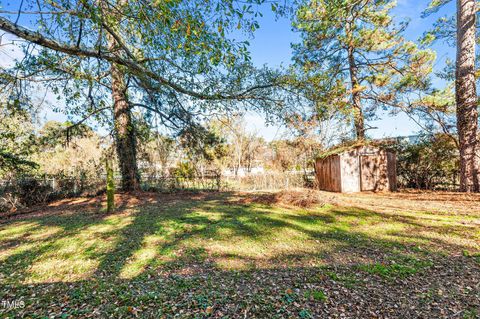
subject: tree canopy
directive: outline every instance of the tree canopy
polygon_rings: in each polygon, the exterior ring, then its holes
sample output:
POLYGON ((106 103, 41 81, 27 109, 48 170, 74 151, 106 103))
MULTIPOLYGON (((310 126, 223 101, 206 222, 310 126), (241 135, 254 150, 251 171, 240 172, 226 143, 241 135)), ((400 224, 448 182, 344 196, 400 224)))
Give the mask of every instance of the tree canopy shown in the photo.
POLYGON ((427 86, 427 77, 431 71, 434 54, 431 50, 421 50, 414 42, 405 40, 403 35, 407 22, 395 23, 391 14, 396 2, 387 0, 376 1, 370 0, 353 1, 333 0, 314 0, 301 2, 294 21, 294 26, 301 34, 302 42, 294 46, 294 60, 299 69, 300 83, 307 83, 307 93, 315 103, 317 112, 321 113, 326 109, 334 108, 354 121, 355 135, 358 139, 364 138, 367 128, 364 123, 365 116, 372 116, 378 107, 388 108, 404 105, 404 100, 412 91, 427 86))
POLYGON ((129 97, 132 103, 157 114, 165 121, 172 124, 187 120, 197 111, 226 105, 233 101, 247 101, 254 99, 259 103, 273 100, 259 93, 272 87, 271 73, 256 72, 250 62, 247 41, 232 40, 231 32, 251 33, 258 27, 256 7, 262 4, 263 0, 233 1, 106 1, 104 6, 97 5, 98 1, 76 0, 52 1, 25 1, 18 12, 3 11, 0 21, 0 28, 34 44, 25 46, 26 58, 18 67, 23 73, 24 78, 40 77, 57 83, 51 88, 66 100, 70 112, 80 113, 84 116, 105 111, 105 94, 111 87, 108 69, 111 63, 118 64, 127 77, 128 87, 136 90, 129 97), (20 23, 28 19, 37 30, 32 30, 20 23), (108 46, 108 36, 115 38, 115 47, 108 46))
MULTIPOLYGON (((250 60, 247 41, 235 40, 232 33, 250 34, 258 28, 257 9, 265 0, 229 1, 112 1, 64 0, 55 2, 28 0, 12 11, 2 11, 0 18, 0 28, 26 41, 24 59, 17 65, 14 80, 42 81, 65 102, 66 109, 54 108, 81 119, 80 123, 89 118, 95 118, 110 127, 114 132, 124 189, 138 188, 138 173, 136 161, 135 122, 132 118, 132 109, 137 108, 141 111, 137 113, 147 121, 157 117, 162 125, 179 131, 187 126, 198 125, 204 115, 211 112, 250 107, 266 110, 282 105, 282 100, 274 97, 273 90, 279 74, 268 69, 256 70, 250 60), (37 30, 29 30, 28 25, 34 26, 37 30)), ((26 93, 20 90, 19 95, 26 93)))

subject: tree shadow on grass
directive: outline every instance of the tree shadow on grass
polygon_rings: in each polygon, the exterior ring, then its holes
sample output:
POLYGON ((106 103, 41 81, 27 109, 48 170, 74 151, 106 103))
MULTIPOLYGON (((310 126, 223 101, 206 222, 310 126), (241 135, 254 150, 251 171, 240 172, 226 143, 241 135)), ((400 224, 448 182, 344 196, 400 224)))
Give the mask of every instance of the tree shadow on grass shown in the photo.
MULTIPOLYGON (((426 228, 412 217, 386 215, 365 209, 335 207, 304 210, 277 207, 274 203, 230 201, 246 195, 225 193, 202 196, 190 195, 152 198, 145 202, 128 202, 114 214, 107 215, 92 211, 75 210, 75 206, 70 206, 53 214, 31 216, 0 226, 1 263, 0 268, 3 284, 0 288, 0 299, 23 298, 26 302, 26 309, 6 309, 12 316, 58 315, 106 317, 133 316, 147 317, 176 316, 197 318, 213 316, 250 317, 335 317, 345 312, 353 317, 365 317, 375 313, 387 313, 405 317, 438 317, 459 312, 467 313, 478 306, 479 286, 474 286, 475 278, 480 278, 479 266, 466 257, 450 257, 413 250, 406 243, 441 241, 401 229, 375 234, 360 230, 358 224, 395 223, 417 229, 426 228), (413 275, 417 270, 423 274, 398 281, 384 281, 377 276, 399 276, 406 272, 413 275), (434 260, 429 266, 415 262, 416 258, 434 260), (323 295, 328 298, 320 302, 313 297, 323 295), (449 294, 437 294, 450 288, 449 294)), ((447 250, 458 251, 466 247, 448 242, 440 242, 447 250)), ((431 227, 429 231, 442 232, 442 227, 431 227)), ((460 225, 453 232, 461 233, 460 225)))
MULTIPOLYGON (((27 291, 24 296, 43 287, 42 282, 50 282, 53 290, 67 289, 70 294, 68 304, 77 309, 84 297, 94 298, 87 303, 93 306, 98 303, 108 310, 110 306, 91 294, 98 289, 105 293, 112 288, 114 297, 105 299, 123 306, 140 296, 148 301, 155 297, 140 295, 141 283, 152 294, 169 298, 151 285, 157 284, 177 297, 191 288, 208 290, 205 283, 185 283, 191 276, 210 277, 224 276, 235 281, 235 273, 255 287, 249 276, 294 269, 304 273, 305 265, 311 265, 308 272, 319 272, 321 265, 337 268, 366 264, 382 264, 399 263, 403 255, 424 258, 426 253, 410 249, 416 241, 437 243, 451 251, 460 251, 466 247, 459 244, 429 238, 414 232, 407 232, 403 229, 386 231, 376 234, 360 231, 358 224, 365 223, 374 227, 376 223, 394 222, 412 229, 425 229, 425 225, 411 217, 386 215, 365 209, 331 207, 306 210, 291 209, 263 203, 230 201, 246 195, 224 193, 218 194, 153 197, 144 202, 128 201, 113 214, 109 215, 91 211, 64 211, 57 208, 57 214, 36 215, 13 221, 0 227, 0 244, 5 255, 1 257, 0 274, 9 288, 1 289, 3 296, 19 291, 27 291), (163 281, 175 280, 170 290, 163 281), (61 282, 67 282, 75 288, 66 288, 61 282)), ((429 226, 429 231, 443 233, 443 226, 429 226)), ((453 231, 457 234, 463 230, 458 225, 453 231)), ((75 206, 67 205, 65 210, 75 210, 75 206)), ((434 255, 442 261, 447 257, 434 255)), ((198 308, 199 313, 207 310, 198 308)))
POLYGON ((480 305, 478 297, 480 290, 474 283, 480 274, 480 270, 461 258, 452 258, 439 269, 427 269, 418 276, 411 276, 400 279, 384 278, 350 267, 300 267, 241 270, 232 271, 216 269, 207 273, 173 274, 166 276, 140 276, 129 279, 94 278, 73 282, 60 282, 0 287, 0 297, 4 300, 23 300, 26 307, 1 309, 0 313, 14 317, 81 317, 110 318, 114 317, 141 318, 218 318, 222 317, 235 318, 369 318, 373 312, 377 317, 402 318, 451 318, 462 312, 464 318, 475 318, 480 305))

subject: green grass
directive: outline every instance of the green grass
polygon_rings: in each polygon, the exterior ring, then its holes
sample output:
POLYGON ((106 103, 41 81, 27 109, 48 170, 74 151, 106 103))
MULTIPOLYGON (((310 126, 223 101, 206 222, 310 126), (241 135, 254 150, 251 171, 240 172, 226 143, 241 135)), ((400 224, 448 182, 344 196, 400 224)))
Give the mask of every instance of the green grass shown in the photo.
POLYGON ((358 280, 354 274, 339 274, 335 272, 325 268, 321 274, 326 276, 332 280, 338 282, 342 283, 345 287, 352 288, 353 288, 358 284, 358 280))
POLYGON ((415 260, 415 262, 399 263, 394 263, 386 265, 381 263, 368 264, 359 266, 359 269, 368 273, 378 275, 385 278, 389 279, 404 278, 416 274, 421 271, 425 268, 431 266, 431 263, 425 261, 421 261, 415 260))
MULTIPOLYGON (((209 315, 217 306, 240 302, 232 297, 235 293, 220 285, 223 279, 218 282, 194 276, 201 273, 215 272, 234 282, 241 280, 256 281, 256 271, 272 269, 311 269, 337 283, 351 289, 360 284, 356 271, 388 278, 404 278, 417 275, 432 266, 429 256, 433 254, 467 251, 478 252, 478 230, 464 224, 470 217, 452 214, 408 213, 387 214, 356 208, 337 207, 331 205, 306 209, 273 206, 257 203, 243 204, 238 202, 239 195, 226 193, 198 199, 194 196, 160 197, 145 204, 121 207, 113 214, 101 213, 100 209, 70 204, 48 214, 29 215, 0 225, 0 299, 10 298, 14 289, 16 297, 23 297, 29 310, 41 317, 51 311, 54 315, 81 316, 98 308, 114 316, 131 315, 149 308, 151 304, 164 304, 154 314, 160 316, 186 309, 200 317, 209 315), (49 307, 50 300, 60 292, 66 292, 66 298, 57 302, 68 306, 49 307), (350 270, 337 273, 334 268, 340 265, 357 265, 350 270)), ((280 298, 271 304, 266 297, 272 293, 260 287, 258 291, 248 292, 250 298, 269 311, 293 311, 288 308, 304 299, 325 302, 330 299, 321 288, 297 288, 303 292, 279 293, 280 298)), ((307 318, 313 316, 310 310, 298 308, 292 315, 307 318)), ((238 303, 249 311, 256 311, 250 304, 238 303)))
POLYGON ((462 316, 463 319, 475 319, 480 317, 480 311, 476 309, 471 308, 466 310, 465 311, 462 316))
POLYGON ((305 292, 304 296, 307 298, 312 299, 316 301, 325 301, 327 300, 327 296, 326 295, 323 291, 319 290, 309 290, 305 292))

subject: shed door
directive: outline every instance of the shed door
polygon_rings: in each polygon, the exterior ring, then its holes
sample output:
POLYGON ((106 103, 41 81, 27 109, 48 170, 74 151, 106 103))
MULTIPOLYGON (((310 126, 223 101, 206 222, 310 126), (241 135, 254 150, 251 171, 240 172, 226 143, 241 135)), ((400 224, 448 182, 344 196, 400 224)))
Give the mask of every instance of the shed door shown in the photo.
POLYGON ((382 173, 381 165, 382 161, 381 156, 375 155, 360 155, 360 181, 361 191, 375 191, 379 189, 379 185, 381 182, 381 171, 382 173))

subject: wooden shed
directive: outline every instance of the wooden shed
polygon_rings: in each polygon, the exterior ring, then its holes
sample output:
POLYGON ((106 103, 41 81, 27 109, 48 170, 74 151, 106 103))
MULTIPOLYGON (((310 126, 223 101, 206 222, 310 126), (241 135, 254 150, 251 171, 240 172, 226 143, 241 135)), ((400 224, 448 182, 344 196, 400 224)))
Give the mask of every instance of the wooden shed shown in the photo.
POLYGON ((343 192, 380 191, 395 191, 397 183, 396 168, 396 154, 376 146, 360 145, 362 146, 355 146, 339 148, 333 150, 318 158, 315 165, 316 177, 319 189, 328 191, 343 192))

